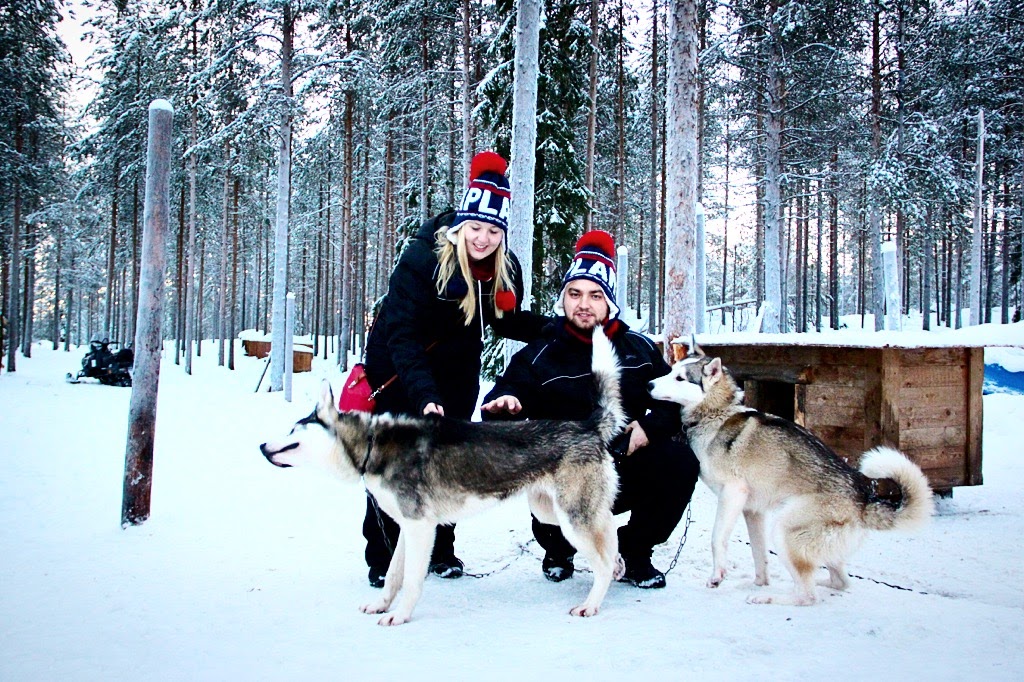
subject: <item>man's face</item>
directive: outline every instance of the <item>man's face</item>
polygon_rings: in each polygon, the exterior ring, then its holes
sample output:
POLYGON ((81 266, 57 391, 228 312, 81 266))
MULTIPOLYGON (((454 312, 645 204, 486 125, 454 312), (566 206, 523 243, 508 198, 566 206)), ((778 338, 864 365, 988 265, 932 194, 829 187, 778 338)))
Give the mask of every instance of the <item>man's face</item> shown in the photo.
POLYGON ((609 311, 609 306, 603 290, 597 283, 584 279, 579 279, 568 282, 563 297, 563 306, 567 320, 578 329, 585 330, 592 330, 596 325, 604 323, 607 319, 609 311))

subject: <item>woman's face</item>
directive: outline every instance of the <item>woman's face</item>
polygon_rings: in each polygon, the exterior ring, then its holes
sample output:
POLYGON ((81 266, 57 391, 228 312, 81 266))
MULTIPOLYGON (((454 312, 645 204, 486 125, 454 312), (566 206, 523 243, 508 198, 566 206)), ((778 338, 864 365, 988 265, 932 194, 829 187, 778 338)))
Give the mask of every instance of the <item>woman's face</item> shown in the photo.
POLYGON ((462 223, 461 229, 467 254, 471 261, 479 261, 492 255, 504 239, 504 231, 494 225, 480 221, 471 220, 462 223))

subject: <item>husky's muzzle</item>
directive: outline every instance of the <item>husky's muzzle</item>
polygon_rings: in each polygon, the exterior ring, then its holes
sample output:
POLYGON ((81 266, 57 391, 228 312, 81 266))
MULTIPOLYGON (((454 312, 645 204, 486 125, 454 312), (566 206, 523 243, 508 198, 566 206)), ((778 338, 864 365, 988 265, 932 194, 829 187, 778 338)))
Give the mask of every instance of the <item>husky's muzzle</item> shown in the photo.
POLYGON ((260 449, 262 453, 269 462, 275 466, 282 468, 289 468, 293 465, 275 462, 274 458, 276 455, 296 448, 299 446, 299 442, 294 442, 277 451, 273 452, 269 451, 266 443, 260 444, 260 449))

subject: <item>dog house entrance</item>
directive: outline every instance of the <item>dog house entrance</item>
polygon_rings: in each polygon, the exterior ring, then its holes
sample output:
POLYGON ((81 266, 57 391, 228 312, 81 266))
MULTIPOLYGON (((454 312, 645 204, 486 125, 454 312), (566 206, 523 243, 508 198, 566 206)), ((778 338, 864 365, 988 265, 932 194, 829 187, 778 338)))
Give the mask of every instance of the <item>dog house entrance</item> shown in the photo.
POLYGON ((795 384, 781 381, 763 380, 753 380, 749 379, 744 382, 743 388, 745 393, 744 404, 755 409, 787 419, 795 422, 795 384))

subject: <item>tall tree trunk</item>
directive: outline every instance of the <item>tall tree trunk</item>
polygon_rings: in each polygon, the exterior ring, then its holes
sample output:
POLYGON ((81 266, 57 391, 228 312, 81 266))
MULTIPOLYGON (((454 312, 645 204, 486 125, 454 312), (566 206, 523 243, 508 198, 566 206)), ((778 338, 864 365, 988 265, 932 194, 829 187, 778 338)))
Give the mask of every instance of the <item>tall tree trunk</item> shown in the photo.
POLYGON ((931 301, 932 291, 931 270, 933 262, 934 239, 933 228, 933 207, 929 201, 926 211, 921 258, 922 284, 921 309, 923 330, 927 331, 931 330, 931 301))
POLYGON ((115 272, 117 239, 118 201, 120 168, 119 163, 115 160, 113 172, 113 188, 111 202, 111 218, 108 242, 107 265, 106 296, 103 329, 102 335, 109 337, 112 331, 113 323, 113 306, 116 287, 116 270, 115 272))
MULTIPOLYGON (((509 172, 511 192, 508 245, 518 256, 523 270, 524 287, 522 308, 529 311, 533 306, 533 290, 534 182, 536 157, 538 80, 539 74, 539 37, 542 0, 520 0, 517 11, 512 129, 512 148, 509 172)), ((506 344, 507 351, 511 351, 512 344, 506 344)))
POLYGON ((25 246, 26 252, 23 261, 23 282, 22 319, 20 327, 23 331, 21 341, 21 353, 26 358, 31 358, 31 346, 34 336, 34 306, 35 284, 35 267, 36 235, 38 228, 33 227, 33 223, 27 223, 25 227, 25 246))
POLYGON ((978 128, 976 152, 973 228, 971 245, 970 280, 970 324, 975 325, 982 322, 982 274, 983 206, 984 141, 985 131, 984 110, 979 110, 978 117, 978 128))
MULTIPOLYGON (((462 0, 462 86, 461 90, 462 98, 462 147, 462 186, 468 186, 471 161, 474 154, 472 114, 471 66, 472 56, 471 44, 472 32, 471 28, 472 10, 470 0, 462 0)), ((385 216, 389 216, 389 208, 385 199, 385 216)), ((389 224, 385 218, 384 224, 387 228, 389 224)), ((390 140, 385 144, 390 145, 390 140)))
POLYGON ((840 311, 839 290, 838 243, 838 150, 834 150, 831 161, 830 186, 829 198, 830 204, 829 227, 829 281, 830 329, 839 330, 839 315, 840 311))
MULTIPOLYGON (((874 316, 874 327, 877 332, 884 328, 885 297, 883 283, 883 265, 880 251, 881 241, 881 208, 873 198, 869 198, 869 232, 867 236, 867 259, 871 275, 866 284, 871 290, 871 310, 874 316)), ((872 28, 872 103, 871 114, 872 136, 872 158, 877 162, 881 156, 881 58, 880 25, 881 6, 876 2, 874 6, 872 28)))
POLYGON ((238 329, 236 318, 238 284, 237 279, 239 255, 238 222, 239 212, 240 178, 233 177, 233 196, 231 230, 231 272, 229 318, 228 331, 227 336, 229 340, 229 348, 228 369, 235 370, 235 340, 238 334, 238 329))
MULTIPOLYGON (((597 87, 598 79, 599 33, 600 29, 599 14, 600 5, 599 0, 590 0, 590 56, 588 70, 588 99, 589 105, 587 123, 586 157, 585 180, 587 195, 587 209, 584 215, 584 232, 593 229, 593 215, 596 203, 594 184, 596 147, 597 87)), ((655 12, 657 4, 655 0, 655 12)))
POLYGON ((291 3, 285 2, 282 9, 281 78, 282 95, 280 120, 274 261, 273 307, 271 324, 272 332, 271 391, 280 391, 284 389, 285 350, 285 326, 289 224, 290 176, 291 147, 292 65, 294 22, 291 3))
POLYGON ((784 82, 779 67, 783 61, 780 40, 781 27, 777 26, 774 16, 778 8, 776 0, 770 0, 769 13, 767 96, 765 119, 764 238, 765 308, 762 324, 762 332, 779 333, 786 311, 780 269, 783 263, 781 212, 782 124, 784 101, 784 82))
POLYGON ((658 102, 660 98, 658 75, 659 46, 658 17, 659 11, 658 0, 652 2, 651 108, 651 125, 650 129, 651 141, 649 187, 649 212, 650 218, 648 242, 648 332, 653 333, 657 326, 658 283, 660 272, 659 257, 659 195, 658 191, 659 163, 659 135, 660 131, 658 102))
POLYGON ((695 308, 695 278, 697 178, 700 168, 697 152, 697 21, 696 0, 670 0, 670 5, 666 118, 669 125, 665 150, 667 166, 673 170, 666 181, 666 253, 664 338, 666 355, 671 359, 671 341, 696 329, 695 308))

